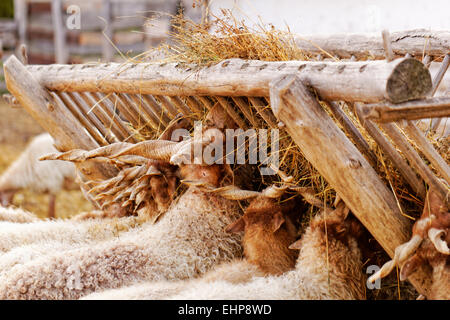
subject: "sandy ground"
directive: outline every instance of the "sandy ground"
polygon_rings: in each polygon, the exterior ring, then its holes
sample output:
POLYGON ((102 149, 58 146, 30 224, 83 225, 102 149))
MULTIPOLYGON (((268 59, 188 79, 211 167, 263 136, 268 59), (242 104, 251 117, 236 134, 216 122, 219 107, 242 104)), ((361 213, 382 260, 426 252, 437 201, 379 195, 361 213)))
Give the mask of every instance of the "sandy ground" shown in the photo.
MULTIPOLYGON (((19 107, 11 107, 0 99, 0 174, 4 172, 9 165, 18 157, 32 137, 33 137, 45 131, 26 112, 19 107)), ((76 190, 72 191, 62 191, 57 195, 56 204, 56 218, 67 218, 84 211, 92 210, 92 205, 85 199, 80 191, 76 190)), ((37 194, 27 190, 16 193, 14 200, 14 205, 34 213, 43 218, 47 217, 49 197, 47 195, 37 194)))

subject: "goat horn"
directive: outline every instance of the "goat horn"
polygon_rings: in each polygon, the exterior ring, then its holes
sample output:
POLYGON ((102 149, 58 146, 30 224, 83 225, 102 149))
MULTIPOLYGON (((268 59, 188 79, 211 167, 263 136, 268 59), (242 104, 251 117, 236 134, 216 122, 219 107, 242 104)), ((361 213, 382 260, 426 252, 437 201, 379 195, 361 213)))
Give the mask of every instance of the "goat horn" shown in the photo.
POLYGON ((106 146, 101 147, 87 151, 86 150, 85 155, 86 159, 88 159, 100 157, 105 157, 109 158, 111 155, 116 153, 128 147, 133 146, 133 144, 125 142, 116 142, 118 143, 113 143, 106 146))
POLYGON ((80 162, 86 160, 86 151, 81 149, 76 149, 61 153, 56 153, 45 155, 39 158, 40 161, 51 160, 59 160, 75 162, 80 162))
POLYGON ((135 155, 124 155, 116 158, 113 160, 120 162, 124 164, 133 165, 144 165, 148 163, 148 159, 144 157, 135 155))
POLYGON ((189 186, 195 186, 200 188, 207 192, 214 193, 220 195, 220 196, 230 200, 244 200, 256 197, 261 195, 261 192, 254 191, 244 190, 232 185, 230 185, 223 187, 217 188, 209 184, 200 181, 186 180, 181 180, 180 182, 185 184, 189 186))
POLYGON ((430 228, 428 231, 428 236, 431 241, 434 245, 437 250, 441 253, 448 255, 450 254, 450 251, 446 242, 447 241, 442 240, 441 236, 442 234, 446 234, 446 231, 442 229, 430 228))
POLYGON ((255 191, 243 190, 235 186, 230 185, 212 190, 211 192, 216 193, 223 197, 224 198, 231 200, 244 200, 254 198, 261 195, 261 193, 255 191))
POLYGON ((384 277, 388 275, 393 269, 396 265, 401 264, 407 259, 408 259, 413 252, 419 247, 423 239, 419 235, 414 235, 409 241, 403 244, 398 246, 395 250, 394 258, 383 265, 381 269, 368 279, 372 284, 376 280, 384 277))
POLYGON ((377 280, 383 278, 389 274, 391 272, 395 265, 395 261, 394 260, 390 260, 382 266, 383 267, 370 277, 369 276, 368 280, 370 283, 374 283, 377 280))
POLYGON ((421 236, 417 235, 413 235, 413 237, 407 242, 400 246, 399 245, 400 248, 398 257, 398 261, 399 265, 400 265, 412 255, 420 245, 422 243, 423 239, 421 236))
POLYGON ((330 207, 326 206, 320 199, 314 196, 315 193, 313 188, 303 187, 290 187, 291 190, 295 191, 301 195, 304 199, 307 202, 311 205, 319 208, 324 210, 333 211, 330 207))
POLYGON ((288 188, 289 187, 284 185, 280 187, 273 185, 265 189, 261 192, 261 195, 270 198, 278 198, 282 196, 288 188))
POLYGON ((171 156, 180 148, 180 143, 170 141, 162 140, 148 140, 130 146, 126 148, 121 150, 115 154, 110 157, 112 158, 116 158, 120 156, 129 155, 134 155, 157 160, 169 161, 171 156))

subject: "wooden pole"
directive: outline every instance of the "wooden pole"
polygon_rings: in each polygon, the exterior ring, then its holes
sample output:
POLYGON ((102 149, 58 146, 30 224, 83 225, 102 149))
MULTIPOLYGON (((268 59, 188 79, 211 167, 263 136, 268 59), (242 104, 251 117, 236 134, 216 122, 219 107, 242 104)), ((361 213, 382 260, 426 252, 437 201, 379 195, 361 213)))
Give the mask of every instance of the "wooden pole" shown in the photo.
POLYGON ((364 106, 359 103, 355 103, 354 108, 355 112, 358 117, 360 122, 366 130, 381 148, 394 165, 400 172, 402 176, 416 194, 422 198, 426 197, 426 192, 425 187, 423 181, 417 177, 416 173, 412 170, 408 164, 397 150, 389 141, 374 123, 370 119, 365 119, 362 111, 364 106))
MULTIPOLYGON (((276 117, 286 125, 287 131, 300 148, 307 159, 331 185, 355 215, 371 233, 391 257, 393 257, 395 248, 409 239, 411 232, 411 223, 403 216, 393 195, 387 188, 367 161, 327 114, 317 101, 315 97, 301 81, 298 77, 291 75, 271 83, 270 95, 272 108, 276 117)), ((424 294, 428 291, 430 275, 425 273, 421 270, 411 280, 420 293, 424 294)))
POLYGON ((229 59, 213 66, 200 68, 194 65, 183 65, 176 63, 158 64, 150 63, 128 64, 103 64, 36 66, 28 66, 30 72, 34 74, 41 84, 50 90, 61 91, 116 92, 175 96, 212 95, 223 96, 255 96, 260 97, 269 96, 269 84, 274 78, 286 74, 296 74, 307 84, 314 87, 323 100, 375 102, 386 100, 396 103, 425 97, 431 90, 431 75, 421 62, 414 59, 397 59, 389 63, 385 61, 339 62, 320 62, 300 61, 278 62, 249 61, 238 59, 229 59))
MULTIPOLYGON (((433 85, 431 95, 434 96, 450 64, 450 53, 447 53, 442 63, 438 72, 433 79, 432 83, 433 85)), ((437 118, 432 120, 432 128, 435 132, 439 126, 441 122, 442 118, 437 118)))
POLYGON ((102 0, 102 16, 105 21, 105 27, 103 31, 102 53, 102 57, 105 62, 112 61, 114 54, 114 48, 111 43, 113 40, 114 32, 112 24, 112 4, 110 0, 102 0))
POLYGON ((25 44, 26 42, 27 17, 28 10, 27 9, 27 5, 28 5, 26 0, 14 0, 14 19, 16 23, 17 27, 18 37, 19 44, 25 44))
MULTIPOLYGON (((80 148, 88 150, 99 147, 98 143, 86 132, 84 128, 65 106, 60 103, 56 100, 39 84, 35 78, 15 56, 11 56, 4 64, 4 68, 5 78, 8 90, 13 94, 23 107, 55 140, 55 145, 59 151, 63 152, 73 149, 80 148)), ((110 166, 89 161, 77 164, 77 168, 82 174, 86 180, 106 179, 115 175, 116 171, 110 166)))
POLYGON ((369 104, 362 106, 362 114, 364 118, 380 122, 395 122, 403 119, 408 120, 414 120, 431 118, 436 117, 450 117, 450 97, 437 97, 422 100, 412 101, 400 104, 378 103, 380 104, 369 104))
POLYGON ((63 64, 68 62, 69 57, 69 53, 67 49, 68 47, 66 43, 66 32, 65 25, 63 21, 62 13, 63 9, 61 0, 52 0, 51 8, 52 12, 52 20, 54 32, 55 59, 56 63, 63 64))
MULTIPOLYGON (((325 35, 295 36, 295 43, 299 48, 311 53, 322 53, 326 52, 331 55, 341 58, 351 58, 352 55, 358 58, 365 58, 371 56, 377 59, 384 59, 385 53, 382 40, 378 34, 334 34, 330 35, 325 35)), ((434 56, 438 57, 450 51, 450 31, 431 31, 423 29, 395 32, 390 34, 392 51, 398 56, 403 56, 408 53, 415 57, 422 58, 424 52, 430 56, 434 56)))

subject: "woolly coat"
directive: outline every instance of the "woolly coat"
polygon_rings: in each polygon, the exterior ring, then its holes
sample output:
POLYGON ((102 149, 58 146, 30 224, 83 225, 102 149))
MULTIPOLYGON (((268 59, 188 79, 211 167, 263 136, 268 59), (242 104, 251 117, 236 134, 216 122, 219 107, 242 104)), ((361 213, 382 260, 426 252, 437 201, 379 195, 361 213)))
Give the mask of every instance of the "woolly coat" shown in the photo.
POLYGON ((117 239, 62 252, 56 252, 14 267, 0 277, 0 299, 76 299, 99 290, 120 287, 141 281, 187 279, 203 274, 217 264, 241 256, 240 236, 224 232, 224 228, 240 216, 238 203, 211 194, 207 194, 190 187, 170 208, 157 224, 147 224, 135 231, 130 231, 117 239))

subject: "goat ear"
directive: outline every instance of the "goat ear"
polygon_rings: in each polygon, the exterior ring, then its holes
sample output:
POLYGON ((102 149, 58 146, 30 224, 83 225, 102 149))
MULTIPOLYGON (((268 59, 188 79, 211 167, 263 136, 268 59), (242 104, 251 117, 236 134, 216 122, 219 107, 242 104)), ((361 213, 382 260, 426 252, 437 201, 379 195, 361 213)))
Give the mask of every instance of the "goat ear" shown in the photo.
POLYGON ((301 240, 302 239, 298 240, 293 243, 289 246, 289 249, 298 250, 301 248, 301 240))
POLYGON ((422 258, 419 255, 415 254, 407 260, 400 269, 400 280, 403 281, 407 279, 411 274, 415 272, 420 265, 424 262, 422 258))
POLYGON ((229 225, 225 228, 225 231, 231 233, 236 233, 241 232, 245 230, 245 222, 243 218, 242 217, 237 220, 229 225))
POLYGON ((271 223, 272 232, 275 233, 281 226, 285 221, 285 219, 282 213, 280 212, 276 212, 273 217, 271 223))

